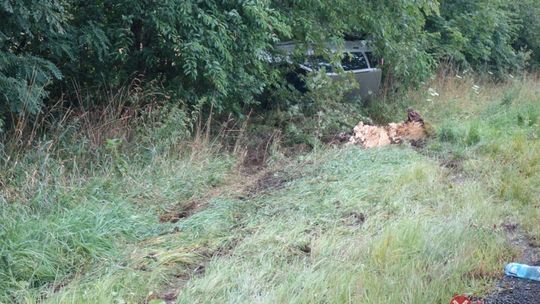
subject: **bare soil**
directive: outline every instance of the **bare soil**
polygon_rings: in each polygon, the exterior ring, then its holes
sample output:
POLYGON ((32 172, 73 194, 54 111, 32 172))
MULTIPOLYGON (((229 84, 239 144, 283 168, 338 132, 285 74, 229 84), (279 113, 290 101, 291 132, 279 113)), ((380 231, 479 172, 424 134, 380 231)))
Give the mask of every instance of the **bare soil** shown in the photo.
POLYGON ((175 223, 179 221, 180 219, 189 217, 196 212, 201 209, 201 208, 205 203, 200 200, 194 199, 185 204, 184 204, 177 210, 165 212, 164 214, 160 215, 159 220, 161 223, 168 222, 175 223))
POLYGON ((253 196, 259 193, 270 190, 283 188, 285 184, 288 180, 283 172, 275 171, 269 171, 263 175, 252 185, 246 188, 246 192, 247 192, 249 196, 253 196))

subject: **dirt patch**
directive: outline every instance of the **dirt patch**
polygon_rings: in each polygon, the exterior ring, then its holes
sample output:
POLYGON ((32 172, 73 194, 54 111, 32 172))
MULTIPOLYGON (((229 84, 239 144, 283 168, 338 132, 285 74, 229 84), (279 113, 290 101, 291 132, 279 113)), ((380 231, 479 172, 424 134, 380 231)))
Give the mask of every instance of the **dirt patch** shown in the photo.
POLYGON ((461 184, 465 183, 467 179, 467 175, 464 170, 463 165, 464 160, 459 158, 455 158, 453 159, 447 159, 440 161, 440 166, 445 168, 449 170, 450 177, 450 181, 455 184, 461 184))
POLYGON ((408 118, 404 122, 398 123, 393 123, 383 126, 366 125, 361 121, 353 130, 353 134, 349 139, 348 144, 353 144, 361 146, 365 148, 370 148, 379 147, 406 142, 419 143, 425 140, 428 136, 424 122, 419 113, 412 109, 408 109, 408 118))
POLYGON ((312 250, 310 245, 308 244, 301 244, 303 245, 299 245, 298 248, 303 254, 307 254, 307 255, 311 254, 311 252, 312 250))
POLYGON ((257 194, 273 189, 279 189, 283 188, 285 184, 289 179, 285 176, 283 172, 276 171, 278 172, 268 171, 257 180, 254 185, 247 187, 246 191, 249 196, 254 196, 257 194))
MULTIPOLYGON (((176 300, 189 281, 194 278, 204 275, 207 265, 213 258, 231 255, 236 247, 243 238, 236 238, 231 240, 223 246, 211 251, 202 251, 197 253, 204 258, 196 264, 188 267, 185 271, 178 275, 173 275, 166 285, 162 286, 162 290, 158 292, 150 294, 144 303, 149 303, 153 300, 158 300, 170 304, 176 303, 176 300)), ((150 254, 145 257, 153 260, 157 262, 158 258, 154 254, 150 254)))
MULTIPOLYGON (((516 278, 515 277, 503 276, 496 286, 494 291, 483 299, 485 304, 503 304, 540 303, 540 282, 516 278)), ((508 233, 510 245, 522 249, 522 255, 515 261, 517 262, 536 266, 540 266, 540 248, 534 246, 530 240, 520 230, 518 225, 514 223, 503 223, 502 225, 508 233)), ((501 265, 501 273, 503 270, 504 265, 501 265)))
POLYGON ((179 203, 169 208, 159 216, 160 223, 175 223, 181 220, 188 218, 194 214, 204 209, 213 198, 218 197, 227 197, 237 199, 243 199, 271 189, 279 189, 283 187, 285 183, 291 179, 285 172, 279 171, 274 171, 261 167, 249 167, 249 170, 240 170, 233 175, 226 177, 226 184, 219 187, 212 188, 203 196, 198 198, 194 198, 185 203, 179 203))
POLYGON ((176 289, 175 290, 171 290, 157 294, 152 294, 148 296, 148 297, 144 303, 147 304, 157 300, 158 301, 164 302, 168 304, 176 303, 176 298, 178 297, 180 290, 176 289))
POLYGON ((205 204, 202 201, 193 199, 186 204, 183 204, 177 208, 181 210, 176 210, 168 211, 159 216, 159 221, 162 223, 168 222, 172 223, 176 223, 181 219, 186 218, 197 212, 205 204))
POLYGON ((346 225, 351 226, 360 226, 365 222, 366 218, 365 214, 360 212, 352 212, 345 214, 342 220, 346 225))
POLYGON ((463 160, 461 159, 448 159, 450 160, 445 160, 441 161, 441 166, 450 169, 454 171, 459 171, 463 170, 463 160))
POLYGON ((348 132, 342 132, 338 134, 330 137, 328 138, 323 138, 322 142, 329 145, 339 145, 347 143, 352 135, 352 133, 348 132))

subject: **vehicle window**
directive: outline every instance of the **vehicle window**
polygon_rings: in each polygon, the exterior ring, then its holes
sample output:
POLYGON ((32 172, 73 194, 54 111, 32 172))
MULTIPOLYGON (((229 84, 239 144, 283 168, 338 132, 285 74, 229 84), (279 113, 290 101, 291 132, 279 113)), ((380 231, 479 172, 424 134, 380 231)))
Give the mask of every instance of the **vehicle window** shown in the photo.
POLYGON ((364 69, 368 69, 369 67, 366 59, 363 54, 364 53, 358 52, 354 52, 350 53, 345 53, 343 58, 341 62, 341 64, 345 72, 346 71, 364 69))
POLYGON ((319 70, 323 68, 324 67, 326 72, 328 73, 332 73, 334 69, 331 63, 327 61, 324 57, 320 56, 310 56, 304 65, 314 70, 319 70))
POLYGON ((367 58, 369 61, 371 67, 374 68, 379 66, 379 58, 375 57, 372 52, 365 52, 365 54, 367 58))

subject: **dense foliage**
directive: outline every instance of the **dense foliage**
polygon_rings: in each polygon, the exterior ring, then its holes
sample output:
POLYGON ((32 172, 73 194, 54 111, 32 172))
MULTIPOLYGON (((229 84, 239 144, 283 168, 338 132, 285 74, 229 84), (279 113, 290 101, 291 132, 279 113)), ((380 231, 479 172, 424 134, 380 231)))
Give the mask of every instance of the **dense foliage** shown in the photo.
POLYGON ((268 61, 268 54, 276 42, 293 39, 305 43, 320 44, 327 41, 341 41, 345 34, 355 34, 371 39, 376 50, 387 62, 385 73, 393 79, 395 85, 413 85, 429 76, 439 61, 452 61, 462 66, 500 72, 523 67, 529 54, 532 64, 540 61, 540 38, 535 34, 540 26, 535 13, 540 10, 540 4, 533 0, 508 1, 420 0, 389 1, 347 0, 330 1, 318 0, 246 0, 224 1, 169 0, 159 1, 136 0, 96 1, 66 0, 8 0, 0 3, 0 114, 5 119, 11 113, 37 113, 45 102, 64 96, 71 103, 82 91, 93 92, 99 87, 117 88, 138 78, 144 84, 160 88, 170 100, 181 100, 189 105, 202 104, 211 105, 219 111, 232 111, 238 113, 269 85, 281 78, 268 61))
POLYGON ((65 43, 67 34, 66 30, 68 14, 65 10, 65 2, 54 1, 1 1, 0 6, 0 19, 2 23, 0 29, 0 114, 27 111, 34 113, 38 111, 43 100, 48 94, 45 89, 54 79, 61 80, 63 75, 53 62, 54 58, 63 56, 63 47, 65 43))
POLYGON ((507 0, 482 0, 476 1, 454 0, 442 0, 440 8, 440 14, 430 16, 427 29, 434 34, 433 53, 439 60, 447 60, 467 68, 470 67, 493 71, 500 74, 512 69, 522 68, 525 63, 525 55, 521 49, 514 49, 512 45, 522 27, 516 14, 510 7, 507 0))

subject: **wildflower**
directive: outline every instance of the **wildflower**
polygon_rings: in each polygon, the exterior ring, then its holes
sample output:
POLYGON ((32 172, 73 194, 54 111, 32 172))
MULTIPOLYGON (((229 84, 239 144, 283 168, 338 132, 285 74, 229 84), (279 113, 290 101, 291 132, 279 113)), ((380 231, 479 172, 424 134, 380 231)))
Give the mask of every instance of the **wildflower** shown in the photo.
POLYGON ((435 89, 431 88, 428 89, 428 94, 429 94, 434 97, 439 96, 439 93, 436 92, 435 89))

